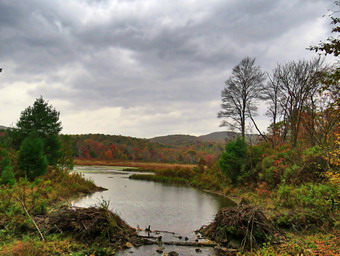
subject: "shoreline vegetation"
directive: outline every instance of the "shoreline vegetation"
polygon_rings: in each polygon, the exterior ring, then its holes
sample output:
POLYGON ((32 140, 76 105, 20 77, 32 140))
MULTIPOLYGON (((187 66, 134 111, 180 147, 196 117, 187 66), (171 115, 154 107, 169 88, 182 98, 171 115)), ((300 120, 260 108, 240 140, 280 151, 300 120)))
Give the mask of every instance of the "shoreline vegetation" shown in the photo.
MULTIPOLYGON (((98 187, 91 181, 84 179, 81 173, 69 172, 65 170, 58 170, 50 168, 47 174, 32 182, 21 180, 14 188, 2 186, 0 195, 1 205, 1 212, 6 215, 7 219, 2 218, 1 226, 7 221, 6 226, 13 231, 2 234, 0 241, 0 255, 50 255, 57 251, 62 255, 82 256, 89 255, 114 255, 115 251, 126 246, 124 245, 136 236, 127 237, 115 245, 101 241, 90 241, 86 242, 75 239, 76 235, 69 232, 67 236, 59 231, 55 233, 45 235, 45 241, 41 240, 32 223, 26 216, 16 200, 12 200, 17 194, 26 198, 26 204, 33 216, 38 221, 39 226, 43 227, 40 216, 57 213, 63 210, 68 199, 103 190, 103 188, 98 187), (17 207, 17 212, 10 212, 4 209, 5 205, 10 209, 17 207), (15 196, 9 197, 9 193, 15 196), (20 191, 24 191, 23 195, 20 191)), ((285 238, 279 244, 271 245, 269 243, 253 252, 244 252, 243 255, 287 255, 296 254, 313 255, 317 252, 321 255, 337 255, 339 251, 339 234, 335 232, 313 230, 284 230, 285 238)), ((228 197, 242 204, 258 205, 272 223, 277 224, 273 220, 277 211, 273 204, 273 197, 276 193, 263 193, 259 191, 253 192, 248 188, 241 189, 226 186, 221 190, 205 190, 209 192, 228 197)), ((176 166, 170 168, 166 164, 167 168, 155 171, 154 177, 161 177, 152 180, 164 182, 163 178, 167 176, 170 183, 190 184, 197 176, 202 178, 202 174, 198 168, 190 170, 176 166), (177 177, 183 175, 187 177, 177 177)), ((239 243, 228 237, 228 247, 234 246, 238 250, 239 243)), ((105 213, 105 201, 97 207, 105 213)), ((139 174, 139 178, 143 176, 152 177, 148 175, 139 174)), ((221 241, 227 238, 219 237, 221 241)), ((216 221, 222 218, 218 217, 216 221)))
POLYGON ((74 172, 69 173, 68 170, 63 170, 55 168, 49 168, 48 172, 44 175, 33 181, 25 179, 20 179, 15 186, 0 186, 0 255, 36 256, 53 255, 72 255, 77 252, 76 256, 88 255, 87 252, 96 249, 91 247, 91 243, 87 243, 74 240, 74 235, 68 235, 60 230, 55 230, 52 232, 46 228, 46 221, 40 221, 47 218, 50 214, 58 213, 61 219, 64 217, 60 211, 69 207, 69 201, 95 192, 106 190, 107 189, 95 185, 92 181, 84 178, 82 174, 74 172))
POLYGON ((259 187, 252 185, 241 187, 231 186, 224 183, 216 172, 209 172, 209 168, 201 168, 197 166, 190 170, 177 167, 155 170, 153 175, 133 174, 128 178, 171 184, 178 184, 190 186, 230 199, 238 205, 225 209, 221 209, 222 213, 217 214, 215 220, 211 225, 222 227, 226 230, 217 229, 212 232, 206 232, 206 228, 202 227, 200 232, 208 238, 219 243, 221 251, 227 248, 237 249, 243 255, 340 255, 340 234, 338 229, 339 217, 339 210, 332 210, 332 203, 327 201, 327 197, 339 198, 339 185, 327 183, 323 185, 310 183, 297 187, 291 186, 286 188, 290 193, 279 188, 269 190, 263 185, 259 187), (257 246, 256 250, 251 250, 248 244, 248 251, 242 251, 246 248, 242 242, 245 234, 240 235, 238 227, 242 223, 249 223, 250 219, 242 219, 237 222, 231 221, 242 216, 250 216, 248 212, 241 213, 242 205, 249 205, 250 209, 258 209, 267 223, 262 224, 256 221, 257 225, 271 225, 274 233, 266 238, 266 242, 261 247, 257 246), (285 200, 292 201, 290 205, 285 204, 285 200), (227 220, 220 217, 224 210, 224 215, 227 220), (230 216, 225 212, 233 212, 230 216), (213 181, 208 184, 207 180, 213 181))

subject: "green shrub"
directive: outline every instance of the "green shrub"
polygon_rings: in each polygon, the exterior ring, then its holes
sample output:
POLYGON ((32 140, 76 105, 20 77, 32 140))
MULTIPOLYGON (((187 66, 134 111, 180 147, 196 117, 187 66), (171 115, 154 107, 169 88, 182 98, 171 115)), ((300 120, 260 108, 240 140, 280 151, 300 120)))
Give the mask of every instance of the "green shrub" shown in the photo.
POLYGON ((288 184, 292 184, 292 183, 296 184, 300 184, 301 182, 301 177, 303 180, 304 176, 303 178, 300 174, 301 167, 295 164, 289 166, 283 171, 282 178, 283 183, 288 184))
POLYGON ((198 175, 193 178, 191 182, 192 185, 199 188, 213 190, 221 190, 222 188, 221 180, 213 173, 209 172, 205 172, 203 173, 198 175))
POLYGON ((326 184, 305 184, 297 187, 290 185, 281 185, 278 190, 274 199, 274 204, 278 210, 282 211, 282 207, 290 210, 288 211, 283 211, 277 219, 277 222, 289 224, 289 222, 297 226, 305 227, 311 225, 321 226, 326 224, 332 226, 336 223, 336 213, 339 209, 340 187, 326 184))

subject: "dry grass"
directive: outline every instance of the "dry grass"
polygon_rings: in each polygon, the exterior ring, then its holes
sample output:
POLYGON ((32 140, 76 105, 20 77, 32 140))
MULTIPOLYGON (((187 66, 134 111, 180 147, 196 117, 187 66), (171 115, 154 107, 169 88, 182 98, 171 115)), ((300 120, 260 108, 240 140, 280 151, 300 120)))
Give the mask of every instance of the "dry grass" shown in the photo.
POLYGON ((197 165, 189 164, 181 164, 161 163, 149 163, 143 162, 123 161, 102 160, 93 160, 75 159, 74 162, 75 165, 80 165, 91 166, 95 165, 104 166, 115 166, 134 167, 143 169, 147 169, 158 170, 177 167, 184 168, 193 168, 197 165))

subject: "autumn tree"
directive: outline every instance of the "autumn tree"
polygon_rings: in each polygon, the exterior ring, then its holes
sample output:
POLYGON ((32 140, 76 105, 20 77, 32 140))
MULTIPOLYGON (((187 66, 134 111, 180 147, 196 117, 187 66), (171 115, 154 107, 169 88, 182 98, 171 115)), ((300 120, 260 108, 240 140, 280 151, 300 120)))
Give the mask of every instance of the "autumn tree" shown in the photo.
MULTIPOLYGON (((340 52, 340 41, 338 36, 333 37, 331 36, 325 41, 327 42, 320 42, 318 46, 312 46, 307 49, 312 50, 316 52, 321 52, 327 54, 331 54, 335 56, 339 56, 340 52)), ((333 11, 328 15, 331 19, 331 24, 335 26, 332 28, 331 32, 334 33, 338 33, 340 32, 340 28, 339 23, 340 23, 340 19, 339 17, 335 17, 335 14, 340 12, 340 1, 334 1, 335 4, 339 9, 333 11)))
POLYGON ((308 109, 314 113, 315 113, 315 95, 321 87, 321 78, 320 74, 324 71, 324 67, 320 58, 309 61, 293 61, 283 65, 278 64, 273 73, 274 75, 273 79, 278 86, 279 104, 283 118, 285 130, 283 135, 284 137, 289 133, 291 144, 295 147, 297 144, 298 136, 303 116, 308 109))
POLYGON ((268 107, 266 115, 270 117, 272 122, 269 128, 271 135, 269 139, 272 143, 273 147, 279 143, 280 139, 280 127, 279 125, 281 109, 280 106, 280 96, 279 77, 277 74, 278 70, 274 70, 272 74, 268 74, 268 82, 261 88, 261 92, 260 99, 265 101, 268 103, 268 107))
POLYGON ((221 94, 222 98, 221 110, 218 114, 218 118, 222 118, 225 119, 221 122, 221 126, 227 126, 231 128, 235 128, 241 131, 241 135, 243 139, 245 138, 246 120, 251 116, 256 115, 257 108, 255 104, 260 94, 260 89, 265 79, 265 74, 262 72, 260 67, 255 65, 255 58, 245 57, 238 65, 233 68, 231 76, 226 80, 224 89, 223 89, 221 94))

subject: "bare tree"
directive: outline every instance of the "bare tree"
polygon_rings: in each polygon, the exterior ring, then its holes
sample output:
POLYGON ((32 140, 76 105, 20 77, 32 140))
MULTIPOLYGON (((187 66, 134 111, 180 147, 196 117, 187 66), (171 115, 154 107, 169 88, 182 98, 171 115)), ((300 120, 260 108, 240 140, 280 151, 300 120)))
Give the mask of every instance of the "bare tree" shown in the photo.
POLYGON ((270 137, 266 136, 271 142, 274 148, 278 143, 283 134, 278 134, 279 132, 278 121, 279 123, 282 111, 280 107, 280 92, 279 88, 280 82, 279 77, 277 74, 277 70, 274 70, 272 74, 267 73, 268 81, 261 89, 260 99, 268 102, 268 107, 266 115, 272 118, 272 122, 268 129, 270 130, 271 135, 270 137))
POLYGON ((314 95, 316 95, 321 86, 320 79, 320 75, 323 71, 324 67, 320 58, 309 61, 305 61, 305 60, 297 62, 293 61, 284 65, 278 65, 273 72, 274 76, 273 80, 278 84, 278 90, 280 108, 282 109, 283 119, 285 126, 286 133, 289 133, 292 145, 295 147, 297 144, 298 135, 303 115, 306 114, 307 110, 311 113, 315 113, 315 108, 314 95))
POLYGON ((244 57, 238 65, 234 67, 231 75, 225 83, 226 85, 221 94, 222 98, 221 110, 218 114, 218 118, 225 118, 221 123, 221 126, 228 126, 232 128, 240 129, 243 140, 245 137, 246 119, 256 114, 257 108, 255 104, 260 94, 261 88, 265 79, 265 74, 262 72, 260 67, 255 65, 255 58, 244 57))

